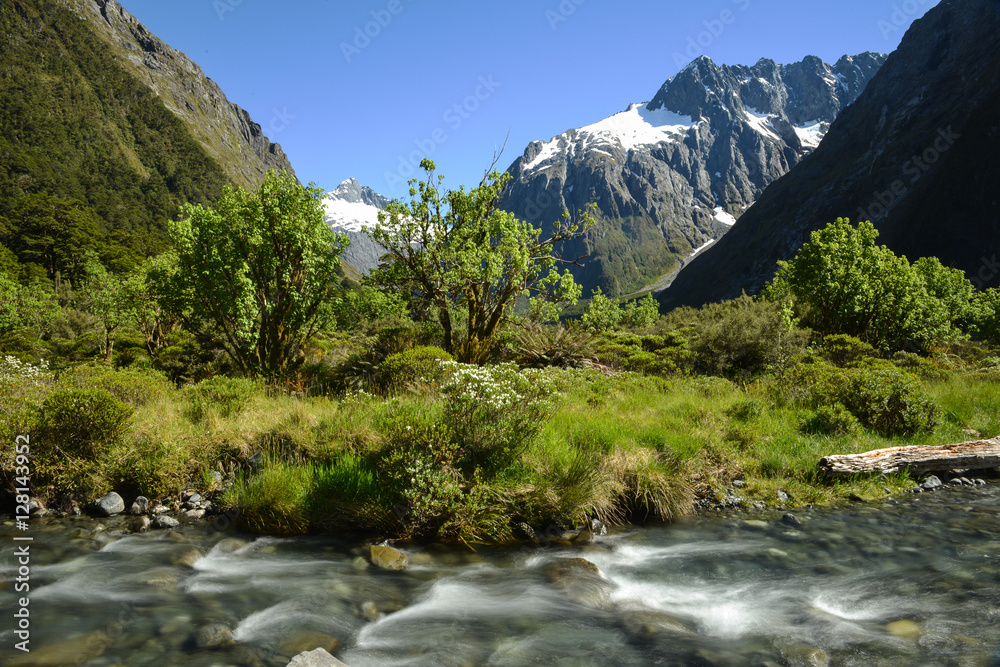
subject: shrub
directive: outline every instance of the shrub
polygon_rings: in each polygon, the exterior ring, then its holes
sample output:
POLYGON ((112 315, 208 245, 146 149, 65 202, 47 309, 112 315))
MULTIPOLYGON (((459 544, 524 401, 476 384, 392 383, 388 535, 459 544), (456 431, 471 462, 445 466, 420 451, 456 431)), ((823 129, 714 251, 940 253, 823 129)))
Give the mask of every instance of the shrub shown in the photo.
POLYGON ((171 386, 165 376, 155 371, 131 369, 116 370, 106 365, 80 365, 67 370, 59 379, 59 386, 78 389, 93 388, 101 388, 106 390, 122 402, 135 407, 143 405, 149 401, 164 394, 171 386))
POLYGON ((815 406, 841 404, 866 428, 885 436, 908 435, 931 431, 938 424, 940 409, 921 390, 917 379, 893 366, 885 367, 864 367, 842 369, 823 363, 813 364, 801 364, 794 369, 789 383, 815 406))
POLYGON ((845 367, 855 365, 865 358, 878 356, 875 349, 867 343, 855 337, 844 334, 827 335, 823 339, 823 346, 820 353, 822 357, 838 367, 845 367))
POLYGON ((120 401, 106 389, 66 389, 55 391, 45 399, 42 408, 40 439, 52 443, 67 454, 85 457, 94 457, 96 446, 113 444, 120 441, 128 430, 132 408, 120 401))
POLYGON ((807 332, 796 327, 790 320, 782 304, 758 301, 744 295, 737 299, 719 304, 710 304, 699 311, 700 318, 695 327, 695 338, 692 347, 697 356, 696 368, 704 374, 736 378, 751 378, 773 369, 783 369, 791 358, 803 351, 808 337, 807 332))
POLYGON ((615 332, 601 335, 595 347, 599 361, 615 368, 644 374, 665 376, 685 373, 690 370, 693 357, 687 338, 677 331, 669 331, 661 335, 641 335, 630 333, 615 332))
POLYGON ((857 418, 841 403, 836 403, 832 405, 824 405, 817 408, 814 415, 803 422, 801 429, 805 434, 842 435, 853 433, 861 428, 857 418))
POLYGON ((575 368, 592 366, 596 359, 592 346, 593 335, 582 329, 564 327, 563 325, 547 326, 536 324, 528 324, 520 331, 516 338, 514 354, 516 363, 523 368, 537 368, 550 367, 575 368))
POLYGON ((551 407, 549 399, 555 390, 543 372, 529 369, 520 372, 514 364, 502 364, 490 367, 480 367, 446 362, 453 372, 452 377, 442 389, 447 398, 444 414, 444 422, 453 434, 455 443, 464 449, 461 465, 464 472, 470 473, 477 467, 484 467, 484 474, 491 475, 509 466, 516 458, 522 449, 542 428, 550 413, 551 407))
POLYGON ((445 379, 447 372, 440 362, 453 360, 453 356, 439 348, 430 346, 418 346, 405 351, 389 355, 379 366, 378 384, 387 393, 393 393, 415 386, 435 386, 445 379))
POLYGON ((196 423, 204 420, 209 410, 213 409, 217 411, 220 417, 225 418, 236 416, 244 409, 258 389, 258 385, 251 380, 240 378, 230 378, 222 376, 217 376, 185 389, 189 399, 188 417, 196 423))

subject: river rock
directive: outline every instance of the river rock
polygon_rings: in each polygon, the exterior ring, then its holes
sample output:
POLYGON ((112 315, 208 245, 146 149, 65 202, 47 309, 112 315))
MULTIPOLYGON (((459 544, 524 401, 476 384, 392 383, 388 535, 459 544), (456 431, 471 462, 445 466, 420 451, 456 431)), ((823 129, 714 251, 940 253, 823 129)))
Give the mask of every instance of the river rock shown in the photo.
POLYGON ((294 633, 282 642, 280 646, 280 651, 286 655, 296 655, 319 648, 331 653, 337 649, 341 644, 339 640, 327 634, 319 632, 301 630, 294 633))
POLYGON ((571 541, 575 544, 580 544, 578 545, 594 543, 595 536, 591 531, 587 530, 582 530, 574 536, 571 541))
POLYGON ((194 641, 197 648, 202 649, 223 647, 233 645, 235 642, 233 638, 231 629, 227 626, 223 624, 210 624, 199 628, 195 635, 194 641))
POLYGON ((370 555, 372 564, 380 568, 399 571, 406 570, 408 566, 408 559, 406 555, 400 551, 392 547, 379 545, 372 545, 370 549, 370 555))
POLYGON ((248 542, 241 539, 230 537, 226 537, 221 540, 214 546, 213 551, 224 554, 232 554, 247 546, 248 542))
POLYGON ((556 587, 561 590, 573 601, 584 606, 592 608, 606 608, 610 606, 610 598, 611 584, 604 578, 599 569, 595 564, 582 558, 561 558, 550 564, 545 569, 545 575, 556 587))
POLYGON ((781 522, 790 526, 801 527, 802 523, 795 515, 791 513, 787 513, 782 516, 781 522))
POLYGON ((167 529, 175 527, 180 524, 178 520, 166 515, 157 515, 153 522, 153 524, 156 528, 167 529))
POLYGON ((93 503, 92 507, 96 514, 100 516, 108 517, 116 515, 125 511, 125 506, 124 501, 119 494, 111 490, 107 495, 93 503))
POLYGON ((193 567, 197 561, 204 557, 203 552, 197 548, 191 547, 174 556, 170 561, 175 565, 189 567, 193 567))
POLYGON ((694 634, 694 630, 683 620, 666 612, 649 609, 637 609, 622 612, 620 616, 623 628, 633 639, 648 640, 662 633, 666 634, 690 636, 694 634))
POLYGON ((321 648, 314 649, 316 650, 301 653, 297 655, 288 663, 287 667, 349 667, 334 657, 327 651, 321 648))
POLYGON ((42 502, 35 498, 30 498, 28 505, 28 511, 31 516, 45 516, 48 512, 48 511, 42 502))
POLYGON ((130 509, 130 513, 133 515, 141 515, 146 514, 149 509, 150 503, 147 497, 142 496, 138 496, 133 503, 130 509))
POLYGON ((931 475, 923 480, 920 486, 923 490, 931 490, 943 486, 941 481, 936 475, 931 475))
POLYGON ((518 540, 534 541, 540 539, 540 534, 531 526, 527 522, 514 522, 511 527, 513 536, 518 540))
POLYGON ((907 639, 918 640, 922 633, 921 627, 917 622, 907 619, 902 619, 889 623, 886 627, 890 634, 896 637, 907 639))
POLYGON ((151 519, 147 516, 140 516, 133 519, 130 525, 131 532, 147 532, 149 529, 152 523, 151 519))

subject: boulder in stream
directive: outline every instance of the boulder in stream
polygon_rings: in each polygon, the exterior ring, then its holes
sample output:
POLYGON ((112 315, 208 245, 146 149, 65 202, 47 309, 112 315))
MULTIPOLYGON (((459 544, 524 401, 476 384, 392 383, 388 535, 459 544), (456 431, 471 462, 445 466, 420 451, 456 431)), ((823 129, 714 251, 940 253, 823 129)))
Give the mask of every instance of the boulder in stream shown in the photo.
POLYGON ((120 495, 112 491, 102 498, 97 500, 92 504, 92 508, 97 515, 107 517, 114 516, 125 511, 125 506, 124 501, 120 495))
POLYGON ((611 583, 602 575, 599 569, 594 563, 582 558, 560 558, 546 567, 544 571, 547 578, 573 601, 584 606, 592 608, 606 608, 610 606, 611 583))
POLYGON ((320 647, 315 650, 301 653, 297 655, 288 663, 287 667, 349 667, 334 657, 328 652, 320 647))
POLYGON ((408 559, 406 555, 400 551, 392 547, 379 545, 372 545, 370 549, 370 553, 372 564, 380 568, 399 571, 406 570, 408 566, 408 559))
POLYGON ((143 515, 148 512, 150 505, 149 499, 144 496, 138 496, 133 503, 130 509, 130 513, 134 515, 143 515))

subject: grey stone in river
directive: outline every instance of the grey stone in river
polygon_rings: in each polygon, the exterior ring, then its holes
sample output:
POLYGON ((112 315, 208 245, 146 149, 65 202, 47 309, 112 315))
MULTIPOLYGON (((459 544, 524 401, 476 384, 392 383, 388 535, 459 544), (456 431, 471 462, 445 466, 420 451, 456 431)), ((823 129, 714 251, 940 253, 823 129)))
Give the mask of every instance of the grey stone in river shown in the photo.
POLYGON ((373 564, 380 568, 400 571, 408 568, 408 559, 406 555, 400 551, 391 547, 378 545, 372 545, 370 549, 371 560, 373 564))
POLYGON ((925 490, 929 490, 937 488, 943 485, 941 481, 937 476, 931 475, 924 479, 919 487, 925 490))
POLYGON ((179 525, 179 521, 169 516, 163 515, 159 515, 153 520, 153 525, 157 528, 171 528, 179 525))
POLYGON ((214 648, 228 646, 235 643, 233 638, 231 628, 222 624, 212 624, 199 628, 195 636, 195 643, 198 648, 214 648))
POLYGON ((120 495, 112 491, 97 501, 92 506, 95 512, 100 516, 110 517, 125 511, 125 505, 123 500, 120 495))
POLYGON ((333 657, 330 653, 321 648, 302 653, 296 656, 289 662, 287 667, 348 667, 346 664, 333 657))
POLYGON ((142 496, 138 496, 133 503, 130 509, 130 513, 134 515, 142 515, 147 513, 150 504, 148 498, 142 496))

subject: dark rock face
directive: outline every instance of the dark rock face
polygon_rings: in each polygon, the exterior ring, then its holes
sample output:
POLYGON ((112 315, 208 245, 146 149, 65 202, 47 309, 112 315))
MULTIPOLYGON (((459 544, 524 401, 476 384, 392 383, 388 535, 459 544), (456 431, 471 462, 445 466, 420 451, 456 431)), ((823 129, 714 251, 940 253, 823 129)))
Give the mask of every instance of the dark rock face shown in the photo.
POLYGON ((953 0, 940 3, 912 25, 900 44, 857 99, 837 117, 820 147, 768 189, 725 238, 690 264, 660 297, 665 306, 696 305, 738 296, 742 290, 755 292, 774 275, 777 260, 792 258, 811 233, 839 217, 872 221, 880 232, 880 242, 912 260, 933 254, 945 264, 962 269, 979 288, 1000 285, 1000 195, 996 186, 1000 179, 997 157, 1000 140, 1000 0, 953 0))
POLYGON ((388 204, 390 200, 366 186, 362 186, 357 180, 352 178, 340 184, 338 188, 328 193, 323 200, 326 222, 334 231, 346 233, 350 240, 350 245, 342 256, 344 260, 363 274, 367 275, 372 269, 378 266, 379 260, 384 253, 384 249, 373 241, 369 236, 361 231, 363 224, 371 227, 377 222, 377 212, 388 204))
MULTIPOLYGON (((255 189, 269 169, 294 171, 280 146, 267 138, 262 128, 244 109, 229 101, 218 85, 206 76, 199 66, 182 53, 170 47, 154 35, 115 0, 59 0, 89 23, 96 34, 106 42, 122 66, 133 73, 160 97, 166 107, 187 124, 195 138, 222 167, 236 185, 255 189)), ((281 119, 281 113, 276 113, 276 118, 269 120, 269 132, 281 131, 291 115, 281 119)))
POLYGON ((627 110, 592 125, 566 132, 547 142, 532 142, 508 170, 513 178, 504 207, 543 229, 559 219, 566 208, 575 213, 596 202, 599 225, 562 252, 567 259, 590 253, 585 266, 575 273, 586 289, 598 286, 612 295, 628 291, 677 267, 685 258, 726 233, 734 221, 773 182, 813 150, 839 112, 856 98, 885 58, 881 53, 842 57, 833 67, 812 56, 790 66, 763 59, 753 66, 718 66, 706 57, 698 58, 662 86, 648 104, 630 106, 627 110))

